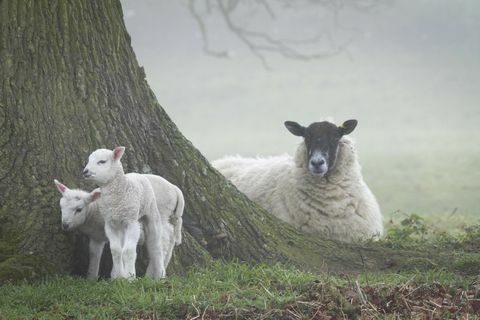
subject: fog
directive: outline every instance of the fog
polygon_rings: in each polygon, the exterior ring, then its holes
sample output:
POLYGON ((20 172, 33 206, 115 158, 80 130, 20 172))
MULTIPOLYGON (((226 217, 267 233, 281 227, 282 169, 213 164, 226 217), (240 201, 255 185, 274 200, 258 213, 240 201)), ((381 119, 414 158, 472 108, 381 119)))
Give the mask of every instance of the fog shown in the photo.
MULTIPOLYGON (((273 15, 253 1, 244 0, 233 15, 234 21, 243 27, 284 39, 298 39, 289 43, 304 53, 328 53, 325 58, 309 60, 290 59, 273 52, 264 53, 266 65, 227 26, 215 7, 207 15, 202 6, 206 1, 197 1, 197 8, 203 16, 210 49, 217 52, 227 52, 227 59, 204 53, 201 30, 185 1, 123 0, 124 19, 140 64, 145 68, 147 79, 159 102, 187 138, 210 160, 226 155, 237 154, 248 156, 293 153, 300 140, 283 127, 284 120, 293 120, 305 125, 330 117, 338 124, 348 119, 358 119, 359 125, 352 135, 356 141, 365 180, 377 197, 386 217, 398 210, 433 216, 469 216, 475 219, 480 207, 480 128, 480 0, 368 1, 377 4, 370 8, 336 8, 314 5, 320 1, 291 1, 293 8, 279 8, 272 4, 273 15), (301 43, 320 33, 322 37, 318 43, 301 43)), ((288 1, 267 1, 271 3, 288 3, 288 1)), ((344 1, 330 1, 339 4, 349 3, 344 1)))

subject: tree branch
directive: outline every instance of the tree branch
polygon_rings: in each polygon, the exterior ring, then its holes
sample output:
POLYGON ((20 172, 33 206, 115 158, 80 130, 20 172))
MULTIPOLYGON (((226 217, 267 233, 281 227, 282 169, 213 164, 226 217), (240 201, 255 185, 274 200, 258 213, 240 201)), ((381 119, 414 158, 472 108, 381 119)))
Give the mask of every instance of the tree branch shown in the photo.
POLYGON ((306 0, 302 1, 270 0, 206 0, 202 1, 196 0, 188 0, 188 7, 199 28, 202 38, 204 53, 218 57, 229 57, 228 50, 218 51, 210 49, 208 35, 209 31, 206 25, 207 16, 218 13, 231 33, 247 47, 254 56, 258 58, 266 69, 270 69, 266 57, 267 53, 276 53, 286 58, 306 61, 326 58, 337 55, 349 46, 356 37, 352 36, 338 44, 333 35, 327 30, 317 30, 316 35, 301 39, 290 39, 283 37, 275 37, 266 30, 253 30, 237 22, 235 18, 241 10, 240 5, 252 7, 254 13, 263 14, 271 20, 277 20, 277 12, 290 10, 296 12, 303 10, 316 10, 329 11, 333 16, 333 27, 339 28, 338 17, 339 12, 349 7, 359 11, 369 11, 390 0, 354 0, 350 1, 340 0, 306 0), (308 53, 304 46, 313 46, 324 44, 329 48, 308 53), (204 3, 206 14, 202 14, 197 4, 204 3))

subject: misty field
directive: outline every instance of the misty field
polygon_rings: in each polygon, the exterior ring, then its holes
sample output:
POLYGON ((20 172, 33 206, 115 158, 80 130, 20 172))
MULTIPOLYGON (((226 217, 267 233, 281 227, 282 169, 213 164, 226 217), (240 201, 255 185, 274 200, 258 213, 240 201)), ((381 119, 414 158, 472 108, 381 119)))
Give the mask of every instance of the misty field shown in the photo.
POLYGON ((278 76, 261 74, 248 80, 248 84, 234 84, 232 77, 222 73, 218 80, 221 92, 213 92, 214 88, 205 88, 213 97, 199 94, 177 100, 174 96, 175 90, 162 90, 159 101, 173 99, 173 103, 164 103, 165 107, 185 135, 211 160, 227 155, 238 154, 245 156, 265 156, 287 153, 293 155, 299 139, 291 135, 282 124, 286 120, 294 120, 306 124, 329 117, 338 122, 352 118, 359 119, 359 125, 351 135, 355 139, 365 179, 377 197, 387 222, 399 212, 420 214, 441 228, 449 226, 453 232, 455 228, 478 222, 480 182, 480 170, 476 169, 480 161, 480 149, 474 145, 480 140, 480 132, 476 124, 480 119, 480 113, 471 99, 480 95, 472 88, 473 83, 467 84, 457 92, 448 91, 449 82, 445 79, 435 91, 427 81, 417 80, 415 84, 407 78, 418 76, 415 67, 406 65, 384 75, 392 83, 370 80, 368 88, 361 81, 362 76, 375 72, 375 65, 357 69, 353 66, 342 66, 339 58, 325 62, 328 66, 313 66, 297 65, 296 76, 292 78, 293 70, 285 70, 278 76), (237 90, 255 97, 252 102, 233 94, 237 90), (318 78, 318 74, 329 74, 330 82, 322 83, 318 78), (285 86, 297 91, 285 101, 285 86), (348 81, 337 75, 339 69, 341 74, 351 72, 348 81), (462 100, 467 100, 460 108, 450 107, 462 100), (308 86, 295 87, 295 82, 299 79, 308 86), (440 98, 434 95, 445 93, 450 96, 440 98), (180 105, 188 105, 188 110, 176 108, 180 105), (315 92, 317 87, 321 87, 321 93, 315 92), (372 98, 361 100, 365 95, 372 98), (210 120, 197 121, 203 117, 210 120), (360 87, 352 88, 352 83, 360 87), (200 96, 200 100, 190 101, 200 96), (320 102, 312 102, 316 97, 320 102))
MULTIPOLYGON (((288 32, 282 35, 287 38, 327 28, 334 45, 351 38, 348 46, 337 54, 321 59, 304 61, 284 58, 272 52, 265 56, 270 69, 266 69, 247 47, 222 23, 222 19, 213 13, 205 16, 211 50, 228 50, 228 58, 213 57, 201 52, 202 40, 198 27, 185 5, 163 2, 155 4, 124 0, 125 22, 140 64, 144 65, 148 81, 160 103, 185 135, 210 161, 226 155, 263 156, 294 152, 299 140, 288 133, 283 124, 287 119, 307 124, 330 117, 338 123, 351 118, 359 119, 359 125, 352 135, 356 140, 365 179, 377 197, 387 222, 397 212, 416 213, 450 229, 478 222, 480 183, 479 121, 480 79, 478 2, 424 1, 420 3, 395 1, 386 3, 380 1, 372 10, 356 11, 347 6, 338 12, 337 25, 327 25, 332 13, 326 9, 316 17, 314 6, 293 24, 288 24, 288 32), (159 33, 154 30, 171 30, 173 25, 175 33, 159 33), (161 19, 157 17, 163 12, 170 12, 161 19)), ((272 20, 258 12, 254 15, 240 8, 235 16, 236 20, 259 31, 276 35, 285 29, 282 11, 272 20)))

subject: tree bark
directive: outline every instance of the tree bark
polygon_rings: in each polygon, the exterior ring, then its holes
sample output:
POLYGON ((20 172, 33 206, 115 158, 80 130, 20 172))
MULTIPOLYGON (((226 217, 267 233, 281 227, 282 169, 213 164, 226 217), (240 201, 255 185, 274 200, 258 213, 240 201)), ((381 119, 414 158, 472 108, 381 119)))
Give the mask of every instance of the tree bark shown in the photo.
MULTIPOLYGON (((35 1, 23 0, 14 1, 0 0, 0 148, 0 250, 5 252, 0 257, 0 265, 28 257, 30 271, 38 273, 39 261, 43 261, 49 272, 70 273, 79 265, 85 265, 86 255, 74 254, 77 237, 60 231, 59 196, 52 181, 55 177, 69 186, 90 190, 95 187, 82 181, 81 173, 89 153, 98 148, 111 148, 121 145, 126 146, 126 153, 122 160, 126 172, 154 173, 164 177, 181 188, 186 200, 184 219, 184 243, 176 248, 170 271, 181 272, 189 266, 203 264, 211 258, 235 259, 254 262, 287 262, 310 271, 360 271, 386 268, 411 256, 411 252, 390 251, 378 246, 347 245, 300 233, 267 213, 250 201, 220 175, 180 132, 159 104, 145 79, 145 72, 137 63, 123 20, 121 6, 118 0, 35 1)), ((434 257, 436 262, 448 258, 447 255, 434 257)), ((426 252, 412 254, 422 257, 426 252)))

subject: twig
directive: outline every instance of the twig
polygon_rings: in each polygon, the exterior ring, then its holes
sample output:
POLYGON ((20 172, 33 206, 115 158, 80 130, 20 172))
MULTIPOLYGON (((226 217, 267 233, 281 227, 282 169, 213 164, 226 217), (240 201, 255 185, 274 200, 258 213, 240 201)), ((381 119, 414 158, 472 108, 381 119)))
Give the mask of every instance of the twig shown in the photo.
POLYGON ((359 295, 363 305, 367 304, 367 300, 362 291, 358 282, 358 280, 355 280, 356 287, 358 294, 359 295))
POLYGON ((275 296, 263 285, 260 281, 260 284, 265 291, 273 298, 275 296))
MULTIPOLYGON (((323 0, 308 1, 262 0, 243 1, 239 0, 204 0, 207 14, 211 14, 214 9, 218 10, 227 27, 262 63, 266 69, 270 69, 265 54, 269 52, 275 52, 288 59, 308 60, 328 58, 346 50, 355 37, 353 36, 339 44, 334 39, 331 33, 325 30, 310 38, 292 40, 274 37, 264 30, 251 30, 234 21, 234 13, 239 11, 241 4, 246 3, 254 7, 254 10, 262 10, 272 20, 276 20, 276 10, 297 10, 313 11, 317 6, 331 12, 334 18, 334 28, 340 28, 338 21, 339 12, 349 6, 360 11, 368 10, 387 0, 372 0, 368 1, 362 0, 343 1, 323 0), (327 50, 310 53, 304 52, 297 46, 304 44, 314 44, 323 42, 330 46, 327 50)), ((229 57, 228 50, 218 51, 212 50, 209 43, 208 32, 205 22, 205 18, 195 5, 203 1, 193 0, 188 0, 188 7, 190 12, 197 24, 201 33, 203 50, 208 54, 218 57, 229 57)))
POLYGON ((367 286, 369 285, 368 276, 366 269, 364 258, 362 253, 361 249, 359 249, 359 253, 361 258, 363 269, 365 276, 367 286))
MULTIPOLYGON (((225 58, 229 57, 228 51, 215 51, 210 49, 207 30, 203 19, 197 10, 194 4, 194 0, 188 0, 188 7, 190 12, 197 24, 199 28, 201 34, 202 42, 202 48, 204 52, 208 54, 216 57, 225 58)), ((211 2, 207 1, 207 12, 211 10, 210 3, 211 2)))
POLYGON ((458 208, 459 207, 455 207, 453 211, 450 213, 449 217, 451 217, 457 212, 458 208))
POLYGON ((202 318, 200 319, 204 320, 205 318, 205 314, 208 308, 208 305, 207 305, 204 310, 202 314, 202 318))

